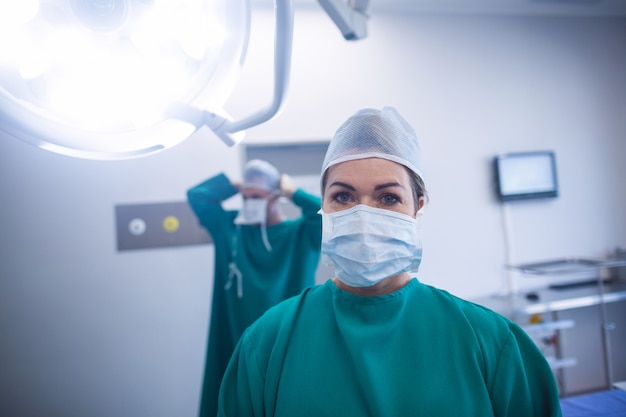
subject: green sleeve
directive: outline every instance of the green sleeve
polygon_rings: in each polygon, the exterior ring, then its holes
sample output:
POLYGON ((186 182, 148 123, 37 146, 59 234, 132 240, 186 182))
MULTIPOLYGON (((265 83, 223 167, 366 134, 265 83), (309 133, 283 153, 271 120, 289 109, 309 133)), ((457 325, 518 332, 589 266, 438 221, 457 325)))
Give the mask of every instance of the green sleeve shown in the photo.
POLYGON ((295 205, 296 205, 302 209, 302 214, 305 216, 312 216, 319 217, 318 211, 320 210, 321 206, 321 197, 311 194, 302 189, 298 188, 294 193, 292 199, 295 205))
POLYGON ((321 207, 321 197, 309 193, 301 189, 297 189, 292 198, 294 204, 301 208, 302 212, 302 217, 305 227, 305 232, 308 240, 313 248, 318 248, 320 245, 322 234, 322 216, 318 213, 321 207))
POLYGON ((249 331, 245 331, 235 349, 223 378, 218 399, 218 417, 235 416, 244 416, 251 417, 264 415, 263 397, 264 387, 264 373, 260 368, 256 350, 249 341, 249 331))
POLYGON ((238 191, 224 174, 221 173, 191 188, 187 192, 187 198, 190 205, 197 217, 201 225, 203 226, 212 234, 220 227, 226 223, 230 223, 236 213, 228 212, 222 208, 222 202, 236 194, 238 191))
POLYGON ((495 417, 561 417, 558 389, 556 386, 553 374, 547 361, 535 344, 518 325, 510 323, 510 333, 501 350, 490 390, 490 396, 492 399, 495 417))

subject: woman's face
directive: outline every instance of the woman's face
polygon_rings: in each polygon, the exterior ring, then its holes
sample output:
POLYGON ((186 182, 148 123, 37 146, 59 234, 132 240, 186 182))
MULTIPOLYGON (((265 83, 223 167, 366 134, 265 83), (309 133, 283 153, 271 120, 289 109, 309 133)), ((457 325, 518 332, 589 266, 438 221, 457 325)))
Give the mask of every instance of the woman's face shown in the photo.
MULTIPOLYGON (((327 179, 323 197, 322 209, 326 213, 331 213, 347 209, 359 204, 363 204, 373 207, 391 210, 414 217, 418 209, 414 202, 412 186, 410 177, 405 167, 395 162, 379 158, 368 158, 343 162, 330 167, 327 172, 327 179)), ((420 206, 423 205, 423 198, 420 198, 420 206)))

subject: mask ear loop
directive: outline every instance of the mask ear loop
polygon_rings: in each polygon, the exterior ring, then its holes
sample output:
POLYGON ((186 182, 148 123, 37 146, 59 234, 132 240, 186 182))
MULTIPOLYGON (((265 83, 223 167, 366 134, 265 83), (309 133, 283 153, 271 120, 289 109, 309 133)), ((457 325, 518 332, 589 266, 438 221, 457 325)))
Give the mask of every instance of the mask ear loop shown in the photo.
POLYGON ((267 234, 266 225, 264 222, 261 226, 261 232, 264 245, 268 252, 272 252, 272 248, 269 242, 267 234))
MULTIPOLYGON (((264 245, 267 251, 270 252, 272 251, 272 248, 269 242, 269 240, 267 234, 267 225, 266 227, 267 219, 267 215, 266 213, 265 220, 261 225, 261 232, 264 245)), ((281 193, 280 190, 275 190, 270 193, 266 198, 267 203, 269 208, 269 200, 276 196, 280 198, 281 193)), ((273 204, 279 204, 279 201, 277 201, 273 204)))

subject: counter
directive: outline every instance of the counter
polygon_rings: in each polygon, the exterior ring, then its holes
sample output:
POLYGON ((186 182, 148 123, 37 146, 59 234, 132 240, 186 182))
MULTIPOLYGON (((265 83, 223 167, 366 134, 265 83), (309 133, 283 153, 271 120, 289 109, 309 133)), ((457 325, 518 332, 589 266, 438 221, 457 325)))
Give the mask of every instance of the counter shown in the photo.
POLYGON ((517 293, 512 295, 496 295, 473 299, 471 301, 491 309, 508 318, 515 319, 519 317, 597 305, 603 302, 608 303, 626 300, 626 282, 605 282, 600 286, 598 282, 587 285, 578 285, 567 288, 554 289, 546 288, 517 293))
POLYGON ((614 381, 626 380, 626 297, 626 282, 615 280, 601 284, 597 280, 586 285, 574 285, 564 288, 545 288, 514 294, 510 296, 492 296, 472 300, 520 324, 542 351, 553 369, 559 388, 560 395, 564 397, 610 389, 614 381))

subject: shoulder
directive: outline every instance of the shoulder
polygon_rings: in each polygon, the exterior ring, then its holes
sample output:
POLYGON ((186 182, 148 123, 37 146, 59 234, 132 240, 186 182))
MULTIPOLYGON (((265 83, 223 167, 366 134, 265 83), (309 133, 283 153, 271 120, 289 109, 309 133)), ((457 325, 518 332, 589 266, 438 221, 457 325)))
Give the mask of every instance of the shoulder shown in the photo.
POLYGON ((518 325, 507 318, 485 307, 455 296, 443 290, 427 286, 422 286, 421 300, 426 303, 424 312, 431 311, 438 312, 440 317, 436 319, 436 326, 454 329, 450 337, 459 344, 467 347, 472 346, 478 360, 488 381, 493 381, 500 369, 518 369, 526 356, 536 362, 540 360, 542 356, 532 339, 518 325))
POLYGON ((420 287, 420 297, 422 302, 426 302, 433 309, 442 309, 447 312, 448 318, 459 325, 466 324, 471 330, 477 338, 483 340, 490 339, 495 343, 497 338, 503 344, 506 339, 510 337, 512 328, 517 326, 507 318, 485 307, 458 297, 444 290, 423 284, 420 287))
POLYGON ((278 365, 283 361, 290 344, 291 337, 297 326, 302 324, 302 315, 307 316, 302 310, 311 311, 311 299, 319 298, 324 290, 322 286, 308 288, 298 295, 287 299, 269 309, 251 325, 244 332, 238 344, 239 355, 254 358, 255 367, 262 375, 266 375, 273 363, 278 365))
POLYGON ((307 288, 300 294, 287 299, 270 308, 246 330, 248 343, 252 343, 258 347, 268 347, 281 341, 291 333, 296 322, 307 306, 317 302, 327 291, 324 286, 317 285, 317 286, 307 288))

